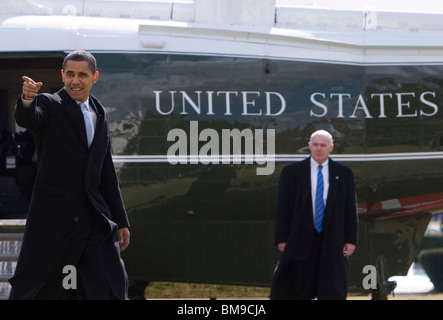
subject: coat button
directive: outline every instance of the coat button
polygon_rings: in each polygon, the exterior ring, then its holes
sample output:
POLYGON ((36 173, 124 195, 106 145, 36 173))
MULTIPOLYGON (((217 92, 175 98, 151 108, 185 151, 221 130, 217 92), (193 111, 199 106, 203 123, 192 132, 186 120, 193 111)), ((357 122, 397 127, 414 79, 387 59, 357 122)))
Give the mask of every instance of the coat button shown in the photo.
POLYGON ((73 220, 76 222, 80 221, 79 220, 79 219, 76 215, 73 220))

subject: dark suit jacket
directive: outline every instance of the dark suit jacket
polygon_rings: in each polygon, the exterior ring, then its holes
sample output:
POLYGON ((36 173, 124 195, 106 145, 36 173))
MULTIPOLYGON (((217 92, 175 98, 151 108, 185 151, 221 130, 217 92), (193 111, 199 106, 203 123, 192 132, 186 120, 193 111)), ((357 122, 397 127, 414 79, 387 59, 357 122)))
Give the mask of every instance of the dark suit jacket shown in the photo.
MULTIPOLYGON (((130 226, 123 203, 111 155, 107 115, 103 107, 98 100, 90 95, 90 105, 97 111, 96 131, 90 148, 88 148, 84 122, 82 112, 74 100, 70 98, 64 88, 54 94, 40 94, 29 108, 24 108, 19 97, 16 108, 16 122, 31 131, 35 136, 38 161, 38 168, 21 251, 14 277, 10 281, 13 293, 20 297, 31 297, 34 289, 41 285, 64 252, 79 222, 85 204, 90 202, 99 222, 107 230, 103 241, 114 242, 117 229, 130 226)), ((116 256, 112 249, 107 249, 102 252, 104 265, 110 256, 116 256)), ((111 282, 111 286, 118 292, 127 284, 111 282)), ((125 272, 119 267, 106 267, 105 272, 125 272)), ((112 274, 107 275, 112 278, 112 274)))
MULTIPOLYGON (((325 212, 323 230, 323 242, 320 260, 319 287, 318 297, 322 299, 345 299, 347 294, 347 258, 343 257, 342 252, 345 243, 357 244, 358 219, 356 210, 357 206, 353 174, 350 168, 329 159, 329 188, 325 212)), ((310 170, 310 157, 300 162, 288 165, 282 169, 279 186, 275 220, 275 243, 286 242, 286 246, 274 274, 271 292, 271 299, 285 299, 290 298, 287 294, 289 284, 280 280, 288 277, 281 277, 282 273, 292 271, 285 267, 290 259, 301 260, 308 260, 312 250, 314 222, 313 217, 310 170)))

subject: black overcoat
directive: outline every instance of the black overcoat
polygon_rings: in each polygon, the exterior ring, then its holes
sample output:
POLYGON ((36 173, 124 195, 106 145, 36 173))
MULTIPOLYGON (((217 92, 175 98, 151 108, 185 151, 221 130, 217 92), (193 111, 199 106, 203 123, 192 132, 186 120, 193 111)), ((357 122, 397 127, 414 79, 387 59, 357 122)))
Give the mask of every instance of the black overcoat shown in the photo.
POLYGON ((26 299, 33 298, 37 290, 48 277, 65 252, 79 223, 85 202, 90 202, 97 221, 103 230, 103 246, 99 259, 102 263, 104 273, 117 299, 126 299, 127 276, 116 246, 116 230, 130 225, 123 203, 112 159, 107 114, 99 101, 90 95, 90 104, 97 112, 96 131, 91 145, 88 149, 83 113, 64 88, 54 94, 39 94, 30 107, 24 108, 20 97, 16 107, 16 120, 19 125, 28 129, 34 134, 38 161, 38 169, 27 219, 23 242, 14 277, 9 280, 12 286, 10 298, 26 299))
MULTIPOLYGON (((329 158, 329 188, 324 218, 322 250, 320 256, 318 299, 345 299, 347 294, 347 258, 343 256, 343 247, 345 243, 357 244, 358 221, 354 179, 351 169, 329 158)), ((289 278, 281 274, 292 271, 285 267, 290 259, 301 260, 307 260, 311 254, 314 228, 311 190, 310 165, 310 157, 304 160, 284 167, 281 174, 278 193, 275 222, 275 244, 286 242, 286 246, 274 273, 271 290, 271 299, 291 299, 288 294, 290 284, 283 280, 289 278)))

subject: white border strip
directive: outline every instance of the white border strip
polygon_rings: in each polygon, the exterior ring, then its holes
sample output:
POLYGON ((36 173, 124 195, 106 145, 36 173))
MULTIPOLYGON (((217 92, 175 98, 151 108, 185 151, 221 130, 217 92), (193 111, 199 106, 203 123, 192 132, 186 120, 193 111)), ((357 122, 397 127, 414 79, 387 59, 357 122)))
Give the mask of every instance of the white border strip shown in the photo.
MULTIPOLYGON (((271 161, 280 162, 290 162, 303 160, 310 155, 304 154, 279 154, 275 155, 231 155, 209 156, 179 156, 170 158, 166 155, 114 155, 112 160, 116 163, 170 163, 170 159, 176 161, 174 162, 195 164, 200 163, 208 163, 217 160, 222 164, 237 163, 251 163, 255 162, 262 163, 271 161)), ((443 159, 443 152, 417 152, 413 153, 386 153, 364 154, 343 154, 331 155, 331 158, 341 161, 356 162, 394 161, 417 160, 443 159)))
POLYGON ((8 219, 4 218, 6 219, 0 219, 0 226, 24 226, 26 223, 26 219, 8 219))

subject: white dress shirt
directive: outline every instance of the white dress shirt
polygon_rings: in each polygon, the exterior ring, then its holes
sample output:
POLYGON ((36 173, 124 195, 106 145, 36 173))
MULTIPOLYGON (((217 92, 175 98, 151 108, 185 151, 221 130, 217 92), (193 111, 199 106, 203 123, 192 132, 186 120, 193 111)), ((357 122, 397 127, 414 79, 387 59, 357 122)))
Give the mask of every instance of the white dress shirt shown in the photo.
MULTIPOLYGON (((315 208, 317 180, 318 168, 319 164, 311 157, 310 163, 311 173, 311 190, 312 200, 313 216, 315 220, 315 208)), ((324 185, 324 192, 323 196, 325 205, 326 206, 327 197, 329 186, 329 159, 327 159, 324 163, 320 164, 323 166, 322 170, 324 185)))
MULTIPOLYGON (((97 117, 95 112, 92 109, 89 104, 89 98, 84 102, 83 102, 86 106, 85 111, 87 117, 88 117, 92 124, 92 137, 94 137, 95 130, 97 117)), ((82 103, 78 101, 77 101, 75 102, 78 104, 82 103)))

